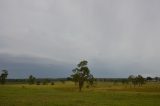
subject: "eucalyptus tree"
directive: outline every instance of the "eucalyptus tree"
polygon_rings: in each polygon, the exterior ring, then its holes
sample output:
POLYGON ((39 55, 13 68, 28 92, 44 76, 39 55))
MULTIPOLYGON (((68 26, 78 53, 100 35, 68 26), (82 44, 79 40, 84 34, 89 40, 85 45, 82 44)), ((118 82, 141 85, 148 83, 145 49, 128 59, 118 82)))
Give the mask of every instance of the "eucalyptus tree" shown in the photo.
MULTIPOLYGON (((79 89, 79 91, 81 91, 85 81, 89 81, 89 80, 91 76, 90 71, 87 65, 88 63, 88 61, 85 60, 81 61, 78 65, 77 63, 77 67, 71 71, 73 71, 73 74, 71 76, 72 80, 76 83, 78 83, 79 89)), ((93 78, 93 75, 92 76, 93 78)))
POLYGON ((5 84, 6 83, 6 79, 8 75, 8 71, 6 70, 2 70, 2 72, 0 76, 0 80, 1 84, 5 84))
POLYGON ((139 76, 130 75, 128 78, 128 82, 132 83, 134 86, 135 87, 136 85, 143 86, 141 85, 145 84, 145 78, 142 77, 144 76, 138 75, 139 76))
POLYGON ((36 78, 34 76, 30 75, 28 79, 28 83, 30 84, 34 84, 36 80, 36 78))

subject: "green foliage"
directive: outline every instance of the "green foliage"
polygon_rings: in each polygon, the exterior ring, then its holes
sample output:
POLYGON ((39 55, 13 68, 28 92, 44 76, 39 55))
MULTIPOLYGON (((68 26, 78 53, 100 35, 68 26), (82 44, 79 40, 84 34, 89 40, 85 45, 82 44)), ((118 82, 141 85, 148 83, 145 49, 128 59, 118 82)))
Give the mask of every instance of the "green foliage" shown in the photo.
POLYGON ((1 84, 5 84, 6 83, 6 79, 8 75, 8 71, 6 70, 2 70, 2 72, 0 76, 0 80, 1 84))
POLYGON ((154 79, 156 80, 154 81, 158 81, 156 82, 160 81, 160 77, 155 77, 154 79))
POLYGON ((146 80, 148 81, 152 81, 154 79, 151 77, 147 77, 146 80))
POLYGON ((128 77, 128 82, 131 82, 134 86, 135 87, 136 85, 143 86, 141 85, 145 84, 145 78, 144 78, 140 75, 137 76, 131 75, 128 77))
POLYGON ((82 61, 78 64, 76 68, 72 70, 73 72, 73 74, 71 76, 72 79, 75 83, 76 85, 78 82, 79 88, 79 90, 80 92, 83 86, 85 81, 88 81, 92 86, 93 84, 94 79, 93 81, 94 78, 93 75, 90 74, 90 71, 87 65, 89 63, 85 60, 83 61, 82 61))
POLYGON ((30 84, 34 84, 36 80, 36 78, 34 76, 30 75, 28 79, 28 83, 30 84))

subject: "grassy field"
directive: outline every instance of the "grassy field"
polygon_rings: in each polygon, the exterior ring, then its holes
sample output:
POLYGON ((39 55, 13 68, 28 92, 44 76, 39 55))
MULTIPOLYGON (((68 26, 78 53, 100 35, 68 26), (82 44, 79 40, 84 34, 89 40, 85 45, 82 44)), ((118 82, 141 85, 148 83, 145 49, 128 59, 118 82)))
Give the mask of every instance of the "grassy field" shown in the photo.
POLYGON ((26 85, 20 84, 15 85, 17 84, 12 85, 10 84, 4 85, 0 85, 0 106, 160 106, 160 84, 156 83, 150 83, 145 85, 141 87, 131 88, 130 86, 119 84, 120 83, 115 84, 107 82, 99 82, 95 87, 91 88, 84 88, 82 92, 78 92, 77 88, 75 87, 74 83, 70 82, 66 82, 65 84, 58 82, 54 84, 56 85, 30 85, 24 84, 26 85))

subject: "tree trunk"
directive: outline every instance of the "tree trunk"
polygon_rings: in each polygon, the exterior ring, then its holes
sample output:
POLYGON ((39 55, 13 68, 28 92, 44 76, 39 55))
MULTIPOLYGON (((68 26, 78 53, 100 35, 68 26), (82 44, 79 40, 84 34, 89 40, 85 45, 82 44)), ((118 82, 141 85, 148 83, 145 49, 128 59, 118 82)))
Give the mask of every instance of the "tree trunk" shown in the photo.
POLYGON ((79 91, 81 92, 83 85, 83 81, 79 81, 79 91))

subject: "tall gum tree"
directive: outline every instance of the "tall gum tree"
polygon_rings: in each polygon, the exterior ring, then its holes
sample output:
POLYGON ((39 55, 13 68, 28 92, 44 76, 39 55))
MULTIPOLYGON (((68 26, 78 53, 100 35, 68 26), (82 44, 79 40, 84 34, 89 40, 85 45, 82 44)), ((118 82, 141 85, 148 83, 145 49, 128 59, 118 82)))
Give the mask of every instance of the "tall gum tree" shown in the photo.
POLYGON ((81 61, 78 65, 77 63, 77 67, 71 71, 74 73, 71 75, 72 80, 76 83, 78 83, 79 89, 79 91, 81 91, 84 84, 84 82, 89 80, 91 75, 90 72, 90 71, 87 65, 88 63, 88 61, 85 60, 81 61))

